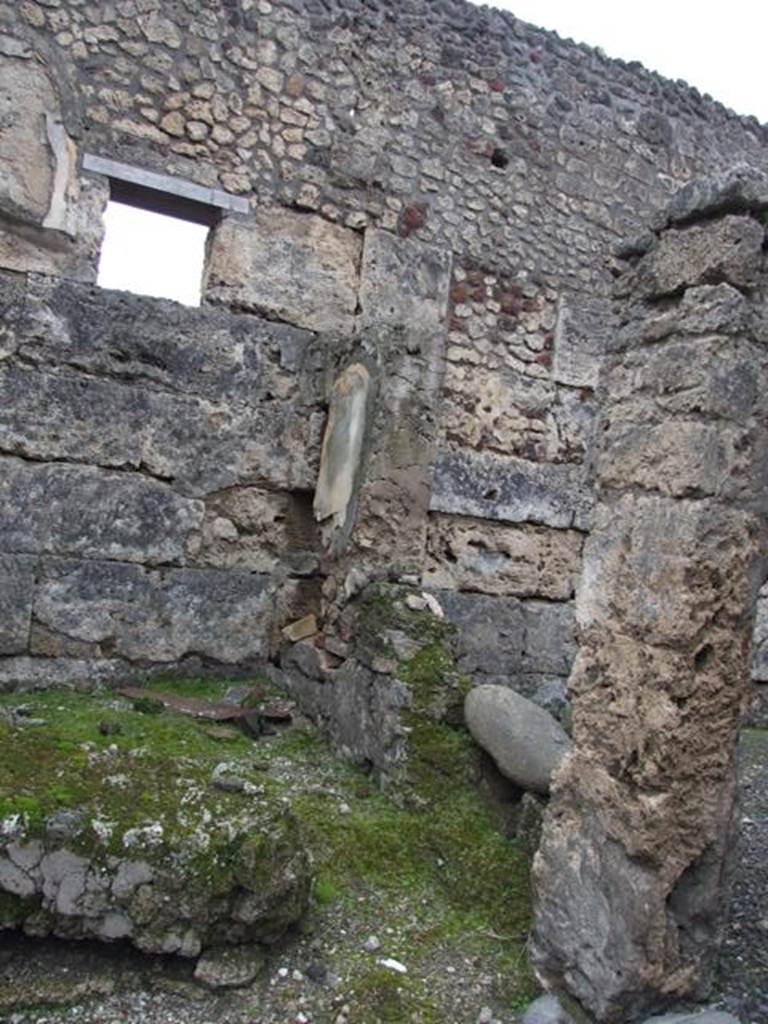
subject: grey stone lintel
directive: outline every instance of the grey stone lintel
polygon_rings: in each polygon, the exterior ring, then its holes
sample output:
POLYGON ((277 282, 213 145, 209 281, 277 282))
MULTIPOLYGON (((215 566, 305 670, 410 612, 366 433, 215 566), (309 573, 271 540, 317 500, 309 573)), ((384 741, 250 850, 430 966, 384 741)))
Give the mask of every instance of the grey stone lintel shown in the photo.
POLYGON ((236 213, 248 214, 250 207, 247 199, 233 195, 222 190, 199 185, 188 180, 154 172, 86 152, 83 158, 83 170, 107 176, 111 179, 138 186, 236 213))

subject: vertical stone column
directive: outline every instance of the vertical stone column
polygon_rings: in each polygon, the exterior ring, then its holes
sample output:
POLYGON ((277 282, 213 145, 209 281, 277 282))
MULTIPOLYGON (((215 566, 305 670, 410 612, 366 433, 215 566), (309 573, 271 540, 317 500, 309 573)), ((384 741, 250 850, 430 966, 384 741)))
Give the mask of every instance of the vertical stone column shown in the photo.
POLYGON ((536 906, 531 958, 546 986, 573 998, 598 1021, 623 1023, 681 997, 702 997, 708 988, 727 904, 729 855, 732 851, 738 729, 749 682, 751 632, 757 591, 762 578, 768 495, 768 321, 766 317, 765 212, 768 208, 768 178, 743 167, 722 178, 688 186, 674 200, 669 214, 653 235, 626 250, 628 265, 616 288, 620 326, 604 364, 596 470, 598 500, 577 597, 581 646, 569 683, 573 704, 574 750, 557 775, 534 870, 536 906))

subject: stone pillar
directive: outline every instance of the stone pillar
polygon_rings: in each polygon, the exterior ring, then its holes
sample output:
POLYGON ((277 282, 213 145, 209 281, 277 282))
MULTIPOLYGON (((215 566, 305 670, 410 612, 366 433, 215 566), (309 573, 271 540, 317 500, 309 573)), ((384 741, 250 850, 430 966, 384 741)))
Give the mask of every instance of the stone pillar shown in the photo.
POLYGON ((617 285, 619 327, 601 373, 602 412, 596 457, 597 505, 576 600, 581 646, 569 683, 573 706, 574 749, 557 775, 534 870, 536 906, 531 959, 545 985, 577 1003, 600 1022, 626 1022, 680 998, 705 996, 718 948, 728 896, 729 855, 733 852, 737 733, 749 685, 750 643, 756 596, 762 578, 768 497, 768 319, 766 315, 765 225, 768 206, 768 178, 742 167, 720 178, 685 187, 653 234, 624 249, 627 265, 617 285))

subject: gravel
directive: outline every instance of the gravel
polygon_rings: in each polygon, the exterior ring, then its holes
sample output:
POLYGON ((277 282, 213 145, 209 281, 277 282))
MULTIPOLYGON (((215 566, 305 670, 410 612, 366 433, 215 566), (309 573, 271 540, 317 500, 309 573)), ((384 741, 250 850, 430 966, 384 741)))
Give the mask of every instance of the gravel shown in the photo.
MULTIPOLYGON (((345 982, 348 965, 366 956, 370 961, 393 959, 408 969, 408 920, 398 918, 397 907, 378 907, 374 893, 366 906, 361 899, 360 917, 328 906, 310 922, 304 932, 270 951, 263 974, 248 988, 212 993, 193 981, 194 963, 171 957, 146 957, 125 946, 24 939, 11 933, 0 933, 0 1020, 12 1024, 299 1024, 376 1024, 354 1013, 349 1005, 345 982), (33 1011, 20 1008, 42 992, 46 1004, 33 1011), (372 934, 372 917, 388 923, 372 934)), ((744 1024, 768 1023, 768 731, 751 730, 743 735, 742 835, 729 921, 712 1006, 730 1011, 744 1024)), ((522 1014, 505 1006, 502 974, 484 957, 462 955, 460 941, 420 968, 438 1005, 451 1007, 449 1024, 515 1024, 522 1014)))

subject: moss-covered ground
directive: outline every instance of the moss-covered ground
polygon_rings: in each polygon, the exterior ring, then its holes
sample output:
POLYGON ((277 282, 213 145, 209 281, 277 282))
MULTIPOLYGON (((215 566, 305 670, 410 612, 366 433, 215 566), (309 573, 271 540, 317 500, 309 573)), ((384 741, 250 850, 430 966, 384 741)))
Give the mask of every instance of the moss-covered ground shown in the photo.
MULTIPOLYGON (((289 805, 312 856, 315 882, 308 928, 321 935, 328 922, 346 921, 350 942, 340 938, 337 969, 347 1002, 360 1022, 449 1020, 435 977, 436 965, 487 963, 498 999, 508 1006, 522 1005, 533 991, 523 955, 529 915, 528 859, 502 831, 472 785, 475 751, 465 731, 413 715, 409 782, 383 793, 363 770, 337 760, 316 732, 294 726, 275 736, 255 741, 234 727, 215 727, 178 713, 137 711, 132 701, 107 692, 86 696, 68 692, 0 696, 0 820, 22 815, 30 834, 42 830, 44 821, 57 811, 87 807, 86 824, 73 843, 93 852, 100 842, 107 853, 113 838, 162 820, 166 840, 199 827, 200 817, 189 814, 189 793, 197 794, 193 806, 211 809, 213 842, 200 851, 200 871, 226 870, 227 844, 215 834, 215 821, 224 815, 235 818, 256 801, 266 808, 289 805), (408 965, 407 976, 382 966, 358 939, 371 932, 382 938, 382 953, 408 965), (212 788, 211 779, 226 763, 226 772, 249 784, 246 791, 231 793, 212 788), (44 724, 23 724, 10 713, 18 708, 44 724), (93 819, 104 826, 94 834, 93 819)), ((147 688, 218 700, 227 689, 227 682, 159 680, 147 688)), ((442 670, 438 636, 411 667, 414 679, 442 670)))

